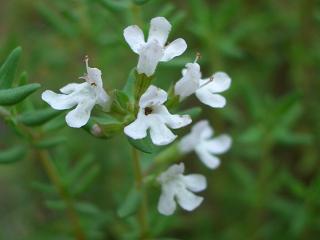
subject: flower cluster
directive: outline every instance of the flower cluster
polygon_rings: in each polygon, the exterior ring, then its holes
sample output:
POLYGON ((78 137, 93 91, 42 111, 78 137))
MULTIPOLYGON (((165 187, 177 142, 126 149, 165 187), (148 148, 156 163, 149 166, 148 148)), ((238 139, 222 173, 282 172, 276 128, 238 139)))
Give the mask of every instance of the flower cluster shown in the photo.
MULTIPOLYGON (((142 30, 136 25, 130 26, 124 29, 124 38, 133 51, 140 56, 135 70, 136 76, 132 84, 135 97, 131 98, 123 92, 126 97, 119 101, 115 95, 106 92, 103 87, 102 74, 99 69, 89 67, 87 58, 86 63, 87 74, 80 78, 86 81, 82 83, 71 83, 60 89, 61 95, 48 90, 42 93, 42 99, 55 109, 62 110, 74 108, 66 116, 66 122, 70 127, 79 128, 87 124, 90 119, 91 112, 96 104, 100 105, 104 113, 114 116, 114 107, 118 107, 118 102, 122 103, 124 110, 119 111, 125 115, 120 121, 124 134, 134 141, 150 137, 152 144, 162 146, 172 143, 178 136, 171 130, 184 127, 192 123, 191 116, 174 113, 166 104, 171 99, 177 99, 177 104, 193 94, 204 104, 213 108, 223 108, 226 104, 226 99, 220 94, 230 87, 231 79, 226 73, 220 72, 215 73, 210 77, 203 80, 200 67, 197 62, 198 56, 194 62, 187 63, 182 71, 182 77, 175 84, 173 90, 169 93, 151 84, 152 78, 159 63, 168 61, 184 53, 187 48, 186 41, 180 37, 167 45, 168 36, 172 25, 163 17, 156 17, 151 20, 149 34, 146 42, 142 30)), ((177 202, 184 210, 190 211, 199 206, 204 198, 193 194, 204 190, 208 186, 205 177, 199 174, 183 175, 185 168, 184 163, 174 164, 158 176, 157 180, 160 184, 162 191, 158 205, 158 209, 161 214, 170 215, 175 211, 177 202)), ((217 168, 220 163, 218 155, 227 151, 231 145, 231 138, 224 134, 212 139, 213 131, 207 120, 201 120, 193 126, 191 132, 182 138, 177 144, 181 156, 194 151, 205 165, 211 169, 217 168)))

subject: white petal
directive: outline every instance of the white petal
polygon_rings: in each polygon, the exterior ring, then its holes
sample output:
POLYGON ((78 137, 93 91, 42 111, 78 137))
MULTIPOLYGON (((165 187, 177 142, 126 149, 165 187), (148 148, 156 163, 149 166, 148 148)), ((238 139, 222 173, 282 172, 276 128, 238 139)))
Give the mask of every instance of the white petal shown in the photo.
POLYGON ((207 87, 208 86, 206 86, 197 90, 196 93, 197 98, 203 103, 211 107, 216 108, 223 108, 226 104, 226 99, 222 96, 218 94, 211 93, 207 87))
POLYGON ((89 120, 92 108, 94 107, 95 101, 89 100, 88 100, 78 104, 76 108, 68 113, 66 116, 66 121, 69 126, 75 128, 79 128, 85 125, 88 121, 89 120))
POLYGON ((185 167, 183 162, 179 163, 181 164, 174 164, 170 166, 167 170, 160 174, 160 175, 157 179, 160 184, 165 183, 169 180, 171 180, 176 177, 183 174, 185 167))
POLYGON ((184 188, 179 188, 179 189, 176 193, 177 200, 180 206, 184 209, 188 211, 191 211, 198 207, 202 202, 203 201, 203 197, 198 196, 194 194, 188 190, 184 188))
POLYGON ((61 88, 60 87, 60 92, 64 93, 65 94, 69 94, 78 89, 79 85, 80 84, 75 83, 71 83, 69 84, 68 84, 65 86, 61 88))
POLYGON ((142 111, 144 110, 140 110, 140 112, 139 112, 136 120, 130 124, 125 127, 124 130, 125 134, 130 137, 134 139, 141 139, 146 137, 147 136, 147 132, 148 126, 146 123, 146 119, 142 111))
POLYGON ((160 105, 164 103, 167 99, 167 93, 163 90, 159 88, 152 85, 150 85, 146 91, 141 97, 139 101, 139 104, 140 108, 144 108, 149 106, 160 105))
POLYGON ((207 188, 207 183, 206 179, 203 175, 197 174, 192 174, 184 176, 183 175, 183 180, 185 183, 188 189, 192 191, 193 192, 198 192, 202 191, 207 188))
POLYGON ((177 56, 179 56, 184 53, 187 48, 187 45, 184 39, 180 38, 172 42, 167 46, 165 48, 163 58, 162 56, 161 61, 165 62, 170 60, 177 56))
POLYGON ((194 137, 198 139, 209 139, 213 134, 213 130, 210 126, 208 121, 206 120, 202 120, 198 122, 192 127, 192 134, 193 132, 196 136, 194 137))
POLYGON ((156 145, 166 145, 174 141, 177 136, 173 134, 169 128, 157 117, 155 116, 151 116, 154 114, 150 114, 148 117, 148 123, 150 127, 150 135, 152 142, 156 145))
POLYGON ((102 76, 102 72, 97 68, 95 68, 87 67, 87 73, 88 73, 87 77, 89 81, 90 84, 94 83, 96 86, 102 88, 103 86, 102 76))
POLYGON ((166 215, 172 215, 174 212, 176 208, 176 203, 174 199, 174 192, 169 189, 165 187, 163 187, 162 190, 162 192, 159 199, 158 206, 158 210, 161 214, 166 215))
POLYGON ((48 90, 44 91, 41 96, 44 101, 48 103, 51 107, 57 110, 60 110, 69 109, 76 105, 77 103, 74 98, 70 97, 69 95, 53 93, 55 92, 48 90))
MULTIPOLYGON (((210 83, 206 86, 209 90, 210 92, 215 93, 219 93, 229 89, 229 88, 231 84, 231 79, 226 73, 222 72, 218 72, 213 75, 213 79, 211 83, 210 83)), ((208 79, 200 81, 202 82, 200 83, 203 84, 208 81, 210 80, 208 79)))
POLYGON ((162 17, 156 17, 151 20, 150 27, 149 31, 148 42, 155 40, 162 46, 164 46, 167 40, 169 33, 171 29, 171 25, 166 18, 162 17))
POLYGON ((221 154, 226 152, 231 146, 232 141, 231 137, 225 134, 223 134, 211 140, 206 141, 205 144, 206 147, 210 153, 217 154, 221 154))
POLYGON ((173 114, 175 115, 170 114, 166 107, 162 105, 160 106, 154 107, 154 111, 158 114, 159 114, 164 123, 170 127, 170 128, 177 129, 185 126, 191 123, 192 121, 192 120, 189 115, 183 115, 173 114))
POLYGON ((217 168, 220 164, 220 159, 217 157, 209 153, 209 151, 207 149, 200 145, 198 145, 195 150, 200 159, 208 168, 213 169, 217 168))
POLYGON ((194 150, 196 145, 198 144, 198 139, 196 138, 190 133, 182 138, 178 145, 180 152, 184 154, 188 153, 194 150))
POLYGON ((124 30, 123 34, 125 38, 126 41, 134 52, 138 54, 139 53, 139 49, 145 44, 144 35, 142 31, 138 26, 134 25, 132 26, 130 26, 125 29, 124 30))
POLYGON ((195 63, 190 63, 186 64, 186 67, 183 72, 183 76, 175 85, 175 95, 181 96, 180 97, 180 101, 193 94, 199 88, 201 77, 200 67, 199 64, 195 63))
POLYGON ((140 74, 144 74, 148 76, 149 77, 153 75, 158 64, 163 55, 164 51, 162 47, 156 41, 152 41, 150 42, 149 42, 145 45, 139 50, 139 59, 137 67, 137 72, 140 74))

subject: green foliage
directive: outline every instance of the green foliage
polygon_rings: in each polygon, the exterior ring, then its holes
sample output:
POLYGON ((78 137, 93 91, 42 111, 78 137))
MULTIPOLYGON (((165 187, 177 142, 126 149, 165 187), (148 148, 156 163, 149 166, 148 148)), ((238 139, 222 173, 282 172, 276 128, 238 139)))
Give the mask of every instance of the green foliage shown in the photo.
POLYGON ((17 47, 12 51, 5 61, 1 66, 0 71, 0 89, 4 89, 9 88, 12 86, 14 79, 18 62, 21 54, 21 47, 17 47))
POLYGON ((20 114, 17 118, 17 121, 23 123, 24 125, 31 126, 38 126, 43 124, 56 117, 60 114, 61 114, 61 111, 58 111, 51 108, 46 108, 44 109, 38 110, 25 112, 20 114))
POLYGON ((33 93, 38 89, 39 89, 41 85, 36 83, 32 83, 34 84, 29 84, 13 88, 8 89, 4 89, 0 90, 0 105, 7 106, 14 105, 20 102, 33 93))
POLYGON ((17 161, 22 160, 26 153, 26 148, 21 146, 17 146, 0 152, 0 164, 6 164, 13 163, 17 161))
POLYGON ((117 214, 120 216, 118 217, 124 218, 132 215, 137 211, 138 207, 141 202, 141 196, 140 192, 136 190, 137 189, 133 187, 128 193, 128 194, 122 204, 118 209, 117 214))
MULTIPOLYGON (((155 175, 153 159, 164 168, 168 162, 184 160, 190 172, 206 173, 209 187, 201 207, 190 214, 179 211, 172 217, 161 217, 156 209, 160 189, 149 184, 147 190, 150 205, 148 211, 152 238, 157 239, 317 239, 319 235, 320 191, 319 153, 320 133, 320 120, 319 101, 320 77, 319 11, 318 2, 298 0, 288 3, 280 1, 220 1, 198 0, 176 1, 156 0, 107 0, 51 1, 11 0, 1 4, 0 66, 0 163, 13 163, 9 166, 0 165, 1 224, 0 239, 27 240, 74 239, 74 227, 70 217, 70 203, 88 240, 117 239, 138 239, 138 222, 133 217, 139 204, 139 196, 131 191, 133 185, 128 143, 125 137, 110 138, 123 131, 123 127, 134 119, 129 110, 136 107, 137 87, 135 67, 128 78, 127 73, 136 65, 137 56, 124 41, 122 34, 126 25, 137 24, 147 33, 150 18, 165 15, 173 25, 168 41, 183 37, 188 45, 188 52, 172 61, 159 64, 154 84, 166 89, 181 77, 181 69, 188 62, 192 62, 196 53, 200 50, 202 57, 198 62, 203 70, 203 78, 209 77, 214 71, 226 71, 232 78, 232 87, 224 94, 229 102, 224 109, 197 108, 199 101, 192 97, 186 103, 196 107, 182 112, 192 115, 193 123, 200 119, 210 119, 217 135, 226 132, 233 137, 232 151, 221 157, 221 167, 214 171, 206 170, 199 162, 196 155, 180 156, 175 143, 164 149, 155 147, 148 138, 137 141, 128 139, 136 148, 147 153, 143 155, 143 168, 155 175), (65 127, 64 113, 58 116, 53 112, 37 116, 44 103, 40 100, 39 83, 46 89, 56 89, 70 82, 75 82, 84 70, 81 61, 88 54, 93 65, 102 69, 105 89, 123 89, 112 92, 114 99, 112 108, 118 110, 117 114, 107 117, 95 109, 87 130, 90 134, 65 127), (57 173, 51 178, 38 154, 46 152, 50 154, 49 161, 44 161, 57 173), (21 52, 21 47, 13 49, 17 45, 23 46, 21 65, 29 74, 19 74, 17 65, 21 52), (28 161, 20 161, 28 154, 28 161), (58 189, 54 182, 58 178, 58 189)), ((169 111, 181 113, 173 103, 169 111)))

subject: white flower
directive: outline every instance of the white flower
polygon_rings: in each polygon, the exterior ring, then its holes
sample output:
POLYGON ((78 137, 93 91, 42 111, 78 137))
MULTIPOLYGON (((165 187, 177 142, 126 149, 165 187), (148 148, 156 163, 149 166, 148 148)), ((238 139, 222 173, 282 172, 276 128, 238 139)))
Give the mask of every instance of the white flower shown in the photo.
POLYGON ((171 166, 157 178, 158 182, 162 185, 162 190, 158 205, 158 210, 161 214, 168 215, 173 214, 176 208, 176 201, 184 210, 191 211, 198 207, 203 201, 203 197, 198 196, 192 193, 197 192, 203 191, 207 186, 206 178, 202 175, 198 174, 183 175, 184 169, 185 168, 183 163, 178 164, 180 165, 176 164, 171 166))
POLYGON ((134 139, 141 139, 146 137, 148 129, 150 129, 150 134, 152 142, 156 145, 165 145, 171 143, 177 136, 173 134, 169 128, 175 129, 183 127, 191 123, 191 118, 187 115, 172 115, 163 104, 167 99, 167 93, 163 90, 152 85, 151 85, 141 97, 139 103, 140 108, 136 120, 124 128, 125 134, 134 139))
POLYGON ((208 121, 202 120, 195 124, 192 128, 191 132, 187 136, 183 137, 179 144, 179 148, 182 153, 188 153, 194 150, 198 156, 203 163, 209 168, 213 169, 218 167, 220 163, 220 159, 216 155, 224 153, 231 147, 232 142, 231 137, 225 134, 219 136, 215 138, 211 138, 213 134, 213 129, 209 125, 208 121))
POLYGON ((224 107, 226 103, 226 99, 218 93, 220 93, 226 90, 230 87, 231 81, 230 77, 226 73, 222 72, 218 72, 214 74, 211 78, 205 79, 201 79, 201 73, 199 64, 195 63, 188 63, 185 68, 182 72, 183 77, 175 84, 175 94, 179 96, 181 101, 187 97, 195 93, 197 97, 201 102, 214 108, 220 108, 224 107))
POLYGON ((142 31, 139 27, 135 25, 127 27, 124 31, 124 36, 126 41, 129 45, 133 51, 139 55, 139 59, 137 67, 137 70, 139 74, 143 73, 148 76, 153 75, 157 66, 158 62, 162 61, 163 62, 169 61, 175 57, 180 55, 186 50, 187 46, 186 42, 181 38, 177 39, 166 46, 167 39, 171 29, 171 25, 166 18, 162 17, 156 17, 151 20, 148 39, 145 43, 144 35, 142 31))
POLYGON ((102 75, 100 70, 96 68, 92 68, 88 66, 88 59, 86 59, 86 64, 87 74, 81 78, 87 81, 79 84, 73 83, 67 85, 60 89, 61 94, 54 93, 53 91, 47 90, 42 93, 42 99, 48 103, 52 108, 59 110, 72 109, 70 108, 76 107, 66 115, 66 122, 70 127, 79 128, 86 124, 90 117, 91 111, 96 103, 106 110, 110 107, 110 98, 103 88, 103 84, 101 76, 102 75))

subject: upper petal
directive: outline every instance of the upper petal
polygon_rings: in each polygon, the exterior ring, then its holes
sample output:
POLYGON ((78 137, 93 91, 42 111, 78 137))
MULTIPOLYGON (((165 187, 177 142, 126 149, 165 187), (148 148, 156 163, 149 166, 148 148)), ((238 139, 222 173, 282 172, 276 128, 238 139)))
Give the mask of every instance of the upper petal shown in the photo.
POLYGON ((159 183, 164 183, 171 180, 176 177, 182 175, 185 169, 185 166, 183 162, 182 162, 178 164, 174 164, 170 166, 167 170, 160 174, 160 175, 157 179, 159 183))
POLYGON ((183 72, 183 77, 176 83, 174 88, 175 92, 175 96, 176 95, 180 96, 180 101, 181 101, 185 98, 191 95, 199 88, 201 77, 200 66, 196 63, 188 63, 187 65, 186 63, 186 67, 183 72))
POLYGON ((125 28, 123 34, 126 41, 134 52, 138 54, 139 53, 139 49, 145 44, 144 35, 142 31, 138 26, 135 25, 125 28))
POLYGON ((96 89, 97 95, 97 104, 98 104, 104 109, 102 110, 108 111, 110 109, 111 105, 112 101, 111 103, 111 99, 110 97, 103 88, 98 88, 96 89))
POLYGON ((175 57, 180 55, 183 54, 187 47, 187 45, 184 39, 180 38, 172 42, 167 46, 165 48, 163 57, 160 60, 164 62, 169 61, 175 57))
POLYGON ((218 94, 211 93, 207 87, 208 86, 203 86, 205 87, 200 88, 196 91, 196 95, 199 100, 203 103, 211 107, 216 108, 223 108, 226 104, 226 99, 222 96, 218 94))
POLYGON ((183 180, 187 187, 187 188, 193 192, 198 192, 202 191, 207 188, 207 183, 206 179, 203 175, 197 174, 188 174, 190 175, 183 176, 183 180))
POLYGON ((150 41, 157 40, 159 44, 163 47, 165 44, 167 40, 169 33, 171 29, 171 25, 166 18, 162 17, 156 17, 151 20, 150 25, 148 40, 148 42, 150 41))
MULTIPOLYGON (((231 79, 226 73, 222 72, 218 72, 213 75, 213 80, 206 86, 209 90, 210 92, 215 93, 219 93, 229 89, 229 88, 231 84, 231 79)), ((205 79, 207 80, 202 80, 201 83, 203 84, 208 81, 210 81, 210 79, 205 79)))
POLYGON ((143 95, 141 97, 139 101, 139 104, 140 108, 144 108, 149 106, 160 105, 164 103, 167 99, 167 93, 163 90, 159 88, 154 86, 155 85, 150 85, 143 95))
POLYGON ((198 122, 192 127, 192 133, 196 134, 195 135, 195 138, 200 139, 209 139, 213 134, 213 130, 211 126, 210 128, 209 122, 206 120, 202 120, 198 122))
POLYGON ((148 126, 145 120, 146 120, 144 115, 142 111, 144 110, 140 110, 140 112, 139 112, 136 120, 125 127, 124 130, 125 134, 130 137, 134 139, 141 139, 146 137, 147 136, 147 132, 148 126))
POLYGON ((232 141, 231 137, 229 135, 223 134, 213 139, 209 140, 204 143, 209 152, 215 154, 220 154, 224 153, 231 147, 232 141))
POLYGON ((157 41, 151 41, 144 45, 139 51, 139 58, 137 68, 137 72, 140 74, 144 74, 148 76, 149 77, 153 75, 159 62, 163 55, 164 51, 164 50, 159 44, 157 41))

